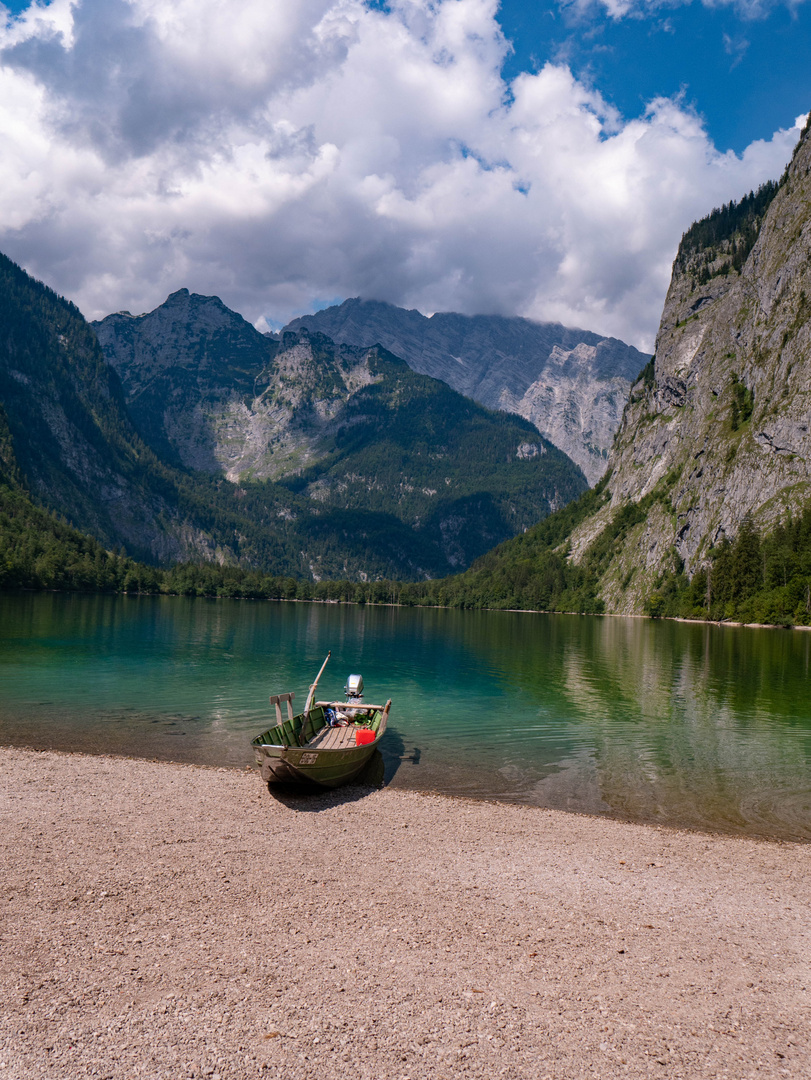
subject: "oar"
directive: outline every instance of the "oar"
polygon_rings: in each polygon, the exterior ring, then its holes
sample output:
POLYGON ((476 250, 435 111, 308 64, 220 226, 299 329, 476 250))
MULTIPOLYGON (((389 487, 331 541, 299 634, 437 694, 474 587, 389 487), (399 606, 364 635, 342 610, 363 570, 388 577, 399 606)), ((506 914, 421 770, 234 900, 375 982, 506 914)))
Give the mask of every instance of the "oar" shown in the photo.
POLYGON ((306 702, 304 711, 305 719, 307 719, 313 702, 317 685, 330 658, 331 654, 331 650, 330 650, 316 677, 315 681, 311 684, 306 702))

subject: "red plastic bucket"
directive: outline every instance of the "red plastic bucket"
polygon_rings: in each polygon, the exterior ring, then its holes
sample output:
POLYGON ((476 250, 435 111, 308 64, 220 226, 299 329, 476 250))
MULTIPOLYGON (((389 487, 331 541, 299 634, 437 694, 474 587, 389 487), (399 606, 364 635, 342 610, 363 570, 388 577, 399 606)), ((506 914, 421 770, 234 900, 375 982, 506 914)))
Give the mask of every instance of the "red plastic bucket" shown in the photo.
POLYGON ((370 730, 358 729, 355 734, 356 745, 360 746, 374 742, 375 738, 375 733, 370 730))

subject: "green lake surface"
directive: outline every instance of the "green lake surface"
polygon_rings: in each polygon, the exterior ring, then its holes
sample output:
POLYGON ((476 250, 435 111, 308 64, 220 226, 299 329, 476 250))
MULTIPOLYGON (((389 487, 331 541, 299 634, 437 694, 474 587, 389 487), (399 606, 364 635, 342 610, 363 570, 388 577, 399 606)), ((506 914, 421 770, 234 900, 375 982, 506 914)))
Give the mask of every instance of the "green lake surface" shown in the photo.
POLYGON ((240 768, 252 763, 250 739, 273 722, 267 695, 294 690, 299 707, 328 649, 333 655, 319 686, 319 696, 338 698, 349 673, 363 674, 367 701, 393 700, 389 729, 382 743, 386 783, 395 787, 514 802, 664 824, 795 839, 811 839, 811 699, 809 679, 811 633, 618 618, 173 598, 35 594, 0 596, 0 744, 134 756, 240 768))

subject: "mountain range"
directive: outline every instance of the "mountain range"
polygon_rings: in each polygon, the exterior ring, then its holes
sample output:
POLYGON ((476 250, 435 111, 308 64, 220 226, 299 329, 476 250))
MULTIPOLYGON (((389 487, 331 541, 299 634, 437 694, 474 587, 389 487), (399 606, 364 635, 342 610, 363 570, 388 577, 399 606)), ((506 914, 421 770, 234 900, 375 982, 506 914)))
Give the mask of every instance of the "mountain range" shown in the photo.
POLYGON ((465 566, 499 540, 522 531, 581 492, 586 484, 578 468, 526 421, 482 408, 436 379, 415 373, 406 363, 383 348, 339 345, 323 334, 302 328, 283 333, 278 340, 261 334, 218 299, 179 291, 153 312, 137 316, 119 312, 93 324, 105 355, 121 379, 128 411, 142 438, 163 458, 185 468, 222 476, 236 485, 277 484, 296 496, 319 532, 328 513, 380 514, 379 529, 391 518, 411 531, 412 545, 431 550, 419 560, 413 550, 404 558, 401 576, 424 576, 465 566))
POLYGON ((306 578, 427 578, 462 568, 499 541, 527 527, 586 488, 582 472, 523 419, 484 409, 440 382, 420 375, 384 350, 337 346, 319 334, 289 333, 279 342, 264 337, 218 300, 178 292, 155 312, 137 318, 122 312, 96 327, 115 366, 107 361, 97 334, 76 308, 0 256, 0 478, 113 549, 123 546, 133 555, 150 562, 202 560, 306 578))
MULTIPOLYGON (((262 335, 217 299, 180 291, 147 315, 116 314, 91 327, 74 307, 0 256, 0 490, 52 509, 111 547, 121 544, 152 562, 192 559, 313 579, 346 577, 360 582, 392 577, 419 582, 396 592, 408 602, 733 617, 743 589, 763 589, 765 619, 811 622, 811 133, 807 124, 783 178, 711 213, 687 229, 677 254, 653 356, 633 381, 604 474, 591 490, 575 464, 521 416, 486 409, 439 380, 417 371, 379 342, 335 340, 305 320, 276 335, 262 335), (434 579, 474 563, 459 576, 434 579)), ((354 300, 326 314, 366 312, 401 321, 401 309, 354 300)), ((482 345, 479 356, 480 385, 499 374, 482 345)), ((470 372, 461 350, 441 360, 470 372)), ((405 312, 418 328, 436 320, 405 312)))
POLYGON ((631 385, 650 357, 621 341, 582 330, 516 317, 437 313, 429 317, 382 302, 356 298, 290 322, 285 331, 305 329, 322 332, 336 342, 364 346, 379 344, 405 360, 413 370, 442 380, 456 390, 490 408, 508 411, 530 420, 541 433, 579 465, 592 485, 605 471, 609 453, 631 385))

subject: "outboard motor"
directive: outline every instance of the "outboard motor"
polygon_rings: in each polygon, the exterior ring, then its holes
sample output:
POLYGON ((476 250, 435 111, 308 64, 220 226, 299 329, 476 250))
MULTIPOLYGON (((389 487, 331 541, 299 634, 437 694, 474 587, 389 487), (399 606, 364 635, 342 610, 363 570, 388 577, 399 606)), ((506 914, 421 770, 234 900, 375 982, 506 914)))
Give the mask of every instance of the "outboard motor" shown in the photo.
POLYGON ((348 677, 344 690, 348 703, 360 703, 363 696, 363 679, 361 675, 357 674, 353 674, 348 677))

